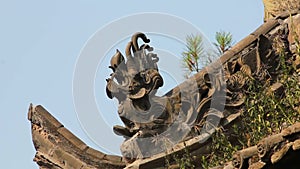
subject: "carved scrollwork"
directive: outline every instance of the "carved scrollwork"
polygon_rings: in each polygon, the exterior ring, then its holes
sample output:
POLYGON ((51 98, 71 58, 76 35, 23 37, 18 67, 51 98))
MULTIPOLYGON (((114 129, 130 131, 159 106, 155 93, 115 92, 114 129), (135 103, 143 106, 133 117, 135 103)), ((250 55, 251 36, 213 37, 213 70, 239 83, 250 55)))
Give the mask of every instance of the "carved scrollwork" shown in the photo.
POLYGON ((125 126, 114 126, 114 132, 126 139, 121 146, 121 152, 127 161, 131 162, 139 158, 146 158, 165 151, 178 143, 198 135, 204 132, 211 134, 211 131, 218 127, 220 121, 226 118, 227 113, 224 109, 238 110, 244 104, 247 93, 247 87, 252 80, 261 78, 266 79, 269 75, 267 65, 274 61, 273 59, 275 54, 269 38, 261 35, 256 42, 246 49, 248 52, 241 52, 238 57, 229 61, 222 65, 226 70, 219 72, 218 65, 211 65, 207 70, 202 71, 197 74, 197 80, 191 78, 185 81, 185 87, 176 92, 163 96, 156 96, 156 91, 162 86, 164 82, 158 70, 157 63, 159 59, 153 52, 153 48, 148 43, 151 41, 142 33, 135 33, 126 48, 126 58, 118 49, 111 60, 110 67, 113 72, 107 82, 106 90, 109 98, 116 98, 119 102, 118 113, 125 126), (146 44, 138 45, 138 39, 142 39, 146 44), (215 104, 212 100, 218 100, 215 104))
POLYGON ((118 49, 112 58, 109 67, 113 72, 107 80, 106 92, 109 98, 116 98, 119 102, 118 113, 125 126, 114 126, 114 132, 118 135, 124 136, 125 140, 121 147, 121 151, 124 157, 130 162, 138 158, 143 158, 149 155, 157 154, 166 150, 166 147, 160 147, 168 143, 173 145, 190 137, 190 135, 199 134, 199 131, 193 130, 194 126, 200 125, 204 114, 210 110, 210 98, 216 91, 221 90, 220 85, 212 85, 219 83, 215 78, 211 79, 207 74, 203 74, 204 83, 199 84, 194 81, 186 82, 190 87, 170 96, 155 96, 156 92, 163 84, 163 80, 158 71, 157 63, 159 59, 156 54, 152 53, 153 49, 148 43, 151 41, 142 33, 135 33, 126 48, 126 59, 118 49), (145 43, 139 47, 138 39, 142 39, 145 43))

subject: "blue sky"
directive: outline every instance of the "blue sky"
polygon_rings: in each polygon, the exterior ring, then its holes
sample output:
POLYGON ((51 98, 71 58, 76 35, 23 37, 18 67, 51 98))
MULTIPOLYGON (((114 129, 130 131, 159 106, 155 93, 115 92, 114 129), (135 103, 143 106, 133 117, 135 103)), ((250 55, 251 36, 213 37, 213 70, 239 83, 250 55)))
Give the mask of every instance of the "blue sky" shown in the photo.
MULTIPOLYGON (((0 140, 0 160, 3 168, 22 168, 27 169, 38 168, 32 160, 35 152, 31 139, 30 124, 27 118, 27 110, 30 103, 43 105, 46 109, 69 129, 90 146, 100 150, 103 149, 93 141, 82 128, 78 119, 73 102, 72 85, 74 71, 77 59, 85 44, 93 34, 111 22, 123 17, 145 12, 155 12, 168 14, 180 17, 198 27, 209 40, 213 42, 215 32, 222 30, 232 32, 235 42, 237 42, 255 30, 263 21, 263 5, 261 0, 232 0, 222 1, 218 0, 202 1, 193 1, 189 2, 176 0, 163 2, 157 0, 144 2, 136 1, 120 1, 112 0, 108 2, 92 0, 71 1, 67 0, 63 1, 54 0, 50 1, 31 0, 27 1, 11 0, 0 2, 0 18, 1 23, 0 34, 0 107, 1 113, 0 132, 2 136, 0 140)), ((120 124, 116 117, 116 111, 104 105, 100 106, 108 114, 115 114, 111 119, 107 116, 109 133, 112 133, 110 123, 120 124)), ((108 151, 115 153, 121 138, 116 137, 116 143, 103 147, 108 151)), ((162 41, 154 43, 156 48, 164 49, 167 42, 161 37, 157 37, 162 41)), ((101 99, 108 99, 96 94, 97 103, 101 103, 101 99)), ((102 90, 96 86, 103 82, 97 78, 95 91, 102 90)), ((175 49, 172 53, 180 57, 180 49, 175 49)), ((103 128, 95 128, 96 133, 104 133, 103 128)), ((98 71, 101 75, 101 69, 108 69, 100 64, 98 71)), ((123 43, 121 41, 116 47, 122 47, 123 43)), ((156 40, 154 35, 151 40, 156 40)), ((124 28, 120 27, 120 32, 124 28)))

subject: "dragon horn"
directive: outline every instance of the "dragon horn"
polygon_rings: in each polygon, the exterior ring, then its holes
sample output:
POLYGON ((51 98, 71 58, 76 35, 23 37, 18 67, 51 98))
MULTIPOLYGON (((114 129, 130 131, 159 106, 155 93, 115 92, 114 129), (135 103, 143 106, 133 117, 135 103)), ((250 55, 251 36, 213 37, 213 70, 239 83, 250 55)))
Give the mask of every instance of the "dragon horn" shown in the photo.
POLYGON ((139 38, 141 38, 145 43, 149 43, 150 42, 150 38, 149 40, 144 33, 138 32, 133 35, 131 41, 132 39, 133 45, 133 52, 135 52, 139 50, 138 39, 139 38))
POLYGON ((137 72, 136 66, 132 56, 131 54, 132 42, 131 40, 127 45, 126 48, 126 56, 127 60, 126 64, 127 66, 127 70, 130 75, 135 75, 137 72))

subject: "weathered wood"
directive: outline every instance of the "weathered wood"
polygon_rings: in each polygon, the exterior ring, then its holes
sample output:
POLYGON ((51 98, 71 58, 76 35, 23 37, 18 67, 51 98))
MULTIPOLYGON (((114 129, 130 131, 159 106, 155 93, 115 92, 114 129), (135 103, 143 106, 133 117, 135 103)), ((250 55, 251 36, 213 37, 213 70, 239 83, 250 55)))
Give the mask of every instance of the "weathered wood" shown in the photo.
POLYGON ((257 146, 251 146, 253 147, 246 148, 242 150, 236 152, 235 154, 236 154, 242 158, 243 159, 247 159, 255 155, 256 155, 258 150, 257 151, 257 146))
POLYGON ((256 154, 257 154, 257 148, 256 146, 252 146, 252 147, 247 148, 239 151, 234 154, 233 156, 232 165, 235 167, 240 169, 243 168, 244 165, 246 160, 248 159, 256 154))
POLYGON ((290 147, 294 144, 293 143, 290 143, 286 144, 278 151, 274 153, 271 157, 271 161, 273 164, 276 163, 283 158, 285 154, 289 151, 290 147))
POLYGON ((253 164, 252 163, 249 167, 249 169, 261 169, 267 164, 261 161, 258 162, 257 162, 253 164))
POLYGON ((288 136, 293 134, 298 133, 300 132, 300 123, 299 122, 287 128, 282 131, 282 135, 283 137, 288 136))
POLYGON ((264 158, 272 147, 277 144, 283 141, 284 141, 283 135, 281 133, 279 134, 273 135, 263 139, 264 140, 262 140, 257 144, 257 148, 258 154, 260 158, 264 158))
POLYGON ((295 150, 299 150, 300 148, 300 139, 296 140, 295 140, 292 147, 294 151, 295 150))
POLYGON ((290 12, 294 10, 296 10, 300 8, 300 2, 297 0, 263 0, 264 5, 265 9, 264 8, 265 14, 264 21, 265 19, 265 21, 271 18, 273 18, 281 14, 286 11, 290 12))
POLYGON ((36 153, 34 160, 41 168, 49 169, 82 168, 89 169, 102 168, 121 169, 125 167, 125 163, 122 159, 122 157, 108 155, 96 150, 89 147, 67 129, 45 109, 41 106, 33 106, 31 103, 28 114, 28 119, 31 121, 32 137, 35 148, 37 152, 36 153))
POLYGON ((279 96, 283 93, 284 89, 283 85, 280 83, 278 82, 274 84, 269 88, 268 94, 273 94, 277 96, 279 96))
MULTIPOLYGON (((294 137, 289 137, 296 133, 290 132, 284 138, 282 133, 285 131, 282 131, 281 133, 270 136, 263 139, 255 146, 250 147, 239 151, 234 154, 233 159, 230 164, 236 169, 239 168, 257 169, 266 168, 279 169, 284 168, 287 166, 292 166, 296 169, 300 166, 300 162, 298 158, 300 154, 299 150, 300 148, 300 139, 294 140, 294 137), (261 151, 260 147, 263 147, 263 151, 261 151), (265 154, 259 154, 263 152, 265 154), (260 156, 260 159, 256 158, 260 156)), ((223 166, 214 167, 216 168, 225 169, 228 167, 230 168, 228 164, 226 164, 223 166)), ((297 128, 298 124, 294 124, 289 127, 288 128, 293 130, 297 128)))

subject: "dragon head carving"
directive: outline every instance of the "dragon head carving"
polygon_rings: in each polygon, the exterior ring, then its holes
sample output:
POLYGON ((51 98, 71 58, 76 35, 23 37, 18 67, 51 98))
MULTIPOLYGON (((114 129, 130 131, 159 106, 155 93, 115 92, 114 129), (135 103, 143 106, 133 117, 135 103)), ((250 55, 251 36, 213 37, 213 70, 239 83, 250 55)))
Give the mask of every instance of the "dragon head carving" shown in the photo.
POLYGON ((163 80, 160 74, 159 74, 157 66, 158 59, 157 54, 151 53, 154 49, 147 44, 151 41, 147 38, 145 34, 138 32, 132 36, 131 40, 128 44, 126 48, 126 60, 121 52, 117 50, 115 55, 111 58, 111 62, 109 68, 111 68, 113 72, 110 78, 106 79, 107 83, 106 90, 107 96, 111 99, 115 97, 121 102, 127 98, 134 100, 140 99, 150 95, 155 94, 156 90, 163 85, 163 80), (138 39, 140 38, 146 43, 140 46, 138 44, 138 39))

